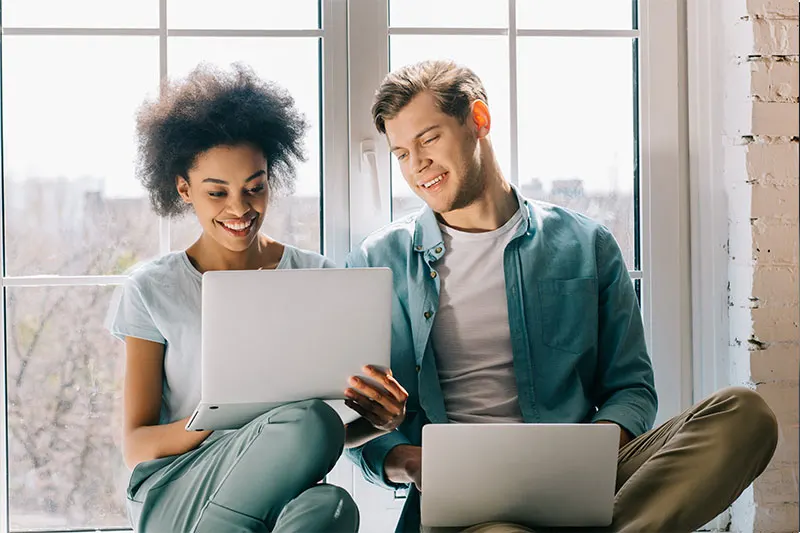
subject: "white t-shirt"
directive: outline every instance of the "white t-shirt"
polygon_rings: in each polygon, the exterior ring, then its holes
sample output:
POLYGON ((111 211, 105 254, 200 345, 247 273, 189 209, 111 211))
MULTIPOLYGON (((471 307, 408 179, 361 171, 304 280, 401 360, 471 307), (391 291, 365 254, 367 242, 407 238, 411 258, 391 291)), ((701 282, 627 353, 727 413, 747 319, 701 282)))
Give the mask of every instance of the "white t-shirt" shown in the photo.
MULTIPOLYGON (((109 310, 108 328, 113 335, 123 340, 128 336, 165 344, 162 404, 159 423, 164 424, 173 422, 191 415, 201 399, 201 298, 202 276, 190 262, 184 251, 168 254, 136 268, 116 293, 109 310)), ((335 266, 330 260, 318 254, 286 245, 277 269, 328 268, 335 266)))
POLYGON ((514 371, 509 324, 503 260, 505 248, 523 221, 522 214, 519 210, 506 224, 494 231, 479 233, 467 233, 441 225, 446 252, 435 265, 440 281, 440 301, 432 332, 432 338, 440 382, 449 421, 460 423, 485 423, 522 422, 514 371))

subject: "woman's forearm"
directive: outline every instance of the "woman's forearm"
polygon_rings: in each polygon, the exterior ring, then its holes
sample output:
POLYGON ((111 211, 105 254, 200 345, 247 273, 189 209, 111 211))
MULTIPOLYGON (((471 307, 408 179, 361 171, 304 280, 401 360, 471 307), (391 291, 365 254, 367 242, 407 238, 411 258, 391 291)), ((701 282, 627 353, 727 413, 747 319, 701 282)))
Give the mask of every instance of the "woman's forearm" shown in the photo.
POLYGON ((142 462, 169 456, 182 454, 194 449, 202 443, 212 432, 208 431, 186 431, 185 427, 189 418, 187 418, 168 424, 149 426, 141 426, 128 431, 124 436, 123 451, 126 464, 132 469, 138 464, 142 462))

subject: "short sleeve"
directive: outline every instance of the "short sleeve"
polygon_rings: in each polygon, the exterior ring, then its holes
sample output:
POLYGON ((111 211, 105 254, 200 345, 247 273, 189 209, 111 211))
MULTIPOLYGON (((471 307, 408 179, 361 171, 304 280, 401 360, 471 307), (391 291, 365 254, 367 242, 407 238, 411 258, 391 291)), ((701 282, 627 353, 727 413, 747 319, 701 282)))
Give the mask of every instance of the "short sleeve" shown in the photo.
POLYGON ((134 278, 128 278, 125 283, 116 290, 109 309, 107 327, 111 334, 124 341, 126 337, 134 337, 159 343, 166 344, 165 339, 155 324, 152 314, 139 286, 134 278))

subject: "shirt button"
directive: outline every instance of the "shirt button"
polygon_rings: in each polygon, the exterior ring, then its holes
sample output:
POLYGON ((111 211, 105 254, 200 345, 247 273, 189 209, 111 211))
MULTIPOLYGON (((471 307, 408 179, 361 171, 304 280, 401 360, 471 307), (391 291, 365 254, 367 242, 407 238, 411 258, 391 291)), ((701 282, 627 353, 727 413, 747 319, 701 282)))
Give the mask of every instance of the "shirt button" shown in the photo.
POLYGON ((430 276, 435 279, 437 276, 437 272, 435 271, 431 271, 430 276))
POLYGON ((421 367, 418 364, 415 368, 416 372, 420 372, 421 367))
POLYGON ((430 311, 426 311, 425 313, 424 311, 424 318, 427 319, 431 318, 432 314, 430 311))
POLYGON ((422 251, 423 249, 423 247, 421 246, 416 246, 415 249, 417 251, 422 251))
POLYGON ((439 254, 440 253, 442 252, 442 248, 441 247, 437 247, 436 249, 435 247, 435 253, 439 254))

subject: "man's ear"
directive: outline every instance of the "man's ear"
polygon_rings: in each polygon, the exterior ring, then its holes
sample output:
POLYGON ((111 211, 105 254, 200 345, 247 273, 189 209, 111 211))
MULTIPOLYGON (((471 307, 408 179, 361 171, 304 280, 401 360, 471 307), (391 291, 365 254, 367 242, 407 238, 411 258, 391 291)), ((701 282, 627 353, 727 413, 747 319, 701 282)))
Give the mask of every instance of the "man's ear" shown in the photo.
POLYGON ((477 100, 471 104, 471 118, 476 128, 479 139, 485 138, 489 133, 491 128, 491 116, 487 103, 481 100, 477 100))
POLYGON ((193 202, 191 200, 189 183, 187 179, 181 176, 176 176, 176 187, 179 194, 183 201, 187 204, 191 204, 193 202))

